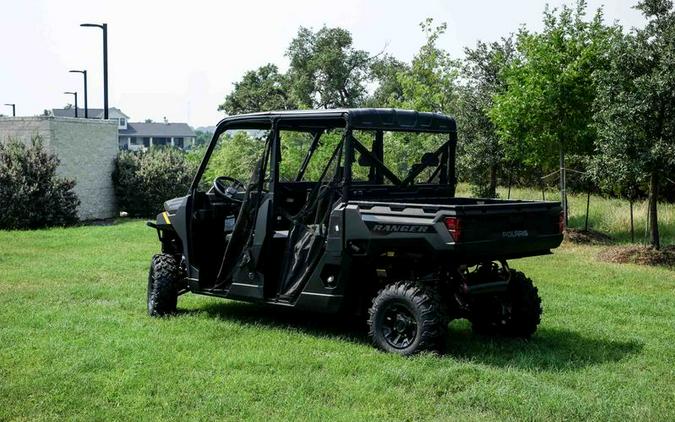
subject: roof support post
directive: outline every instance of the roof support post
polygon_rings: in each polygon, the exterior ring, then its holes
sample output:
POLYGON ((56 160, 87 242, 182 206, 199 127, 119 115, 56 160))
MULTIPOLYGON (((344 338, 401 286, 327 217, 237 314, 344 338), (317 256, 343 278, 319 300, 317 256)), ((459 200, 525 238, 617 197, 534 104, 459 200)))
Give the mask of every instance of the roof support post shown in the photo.
POLYGON ((352 134, 352 129, 348 126, 345 132, 344 137, 344 169, 343 188, 343 192, 342 196, 344 201, 347 202, 349 199, 349 187, 351 186, 352 178, 353 151, 352 134))
POLYGON ((455 197, 456 183, 456 166, 455 162, 456 158, 457 134, 456 131, 449 132, 449 138, 447 160, 447 165, 448 179, 447 184, 448 182, 451 197, 455 197))
POLYGON ((300 168, 295 180, 297 182, 302 181, 303 178, 310 161, 318 145, 321 136, 324 131, 320 130, 315 132, 314 131, 312 142, 300 168))
MULTIPOLYGON (((376 130, 374 141, 372 147, 372 153, 380 162, 384 162, 383 149, 383 130, 376 130)), ((371 183, 380 184, 384 184, 384 176, 380 169, 377 166, 371 165, 370 169, 369 180, 371 183)))
POLYGON ((275 118, 272 122, 271 127, 272 133, 271 158, 270 177, 271 181, 270 192, 275 192, 278 181, 279 169, 279 164, 281 159, 280 136, 278 126, 278 122, 275 118))

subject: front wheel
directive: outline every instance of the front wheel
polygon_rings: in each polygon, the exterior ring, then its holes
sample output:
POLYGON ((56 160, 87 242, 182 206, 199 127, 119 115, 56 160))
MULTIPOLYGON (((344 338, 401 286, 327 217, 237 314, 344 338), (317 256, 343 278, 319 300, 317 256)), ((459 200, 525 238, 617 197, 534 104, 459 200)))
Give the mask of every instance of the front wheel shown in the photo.
POLYGON ((540 323, 542 311, 541 300, 538 294, 538 290, 530 279, 521 272, 511 270, 511 277, 505 293, 495 296, 479 297, 474 301, 470 319, 473 331, 479 334, 490 335, 502 335, 512 337, 528 338, 532 336, 540 323))
POLYGON ((172 314, 176 312, 179 280, 179 267, 173 256, 166 254, 157 254, 152 259, 148 277, 147 296, 147 307, 149 316, 163 316, 172 314))
POLYGON ((374 345, 382 350, 403 355, 410 355, 424 351, 442 351, 447 339, 448 318, 444 310, 439 296, 435 290, 430 287, 419 283, 402 281, 391 284, 382 289, 373 300, 369 313, 369 335, 374 345))

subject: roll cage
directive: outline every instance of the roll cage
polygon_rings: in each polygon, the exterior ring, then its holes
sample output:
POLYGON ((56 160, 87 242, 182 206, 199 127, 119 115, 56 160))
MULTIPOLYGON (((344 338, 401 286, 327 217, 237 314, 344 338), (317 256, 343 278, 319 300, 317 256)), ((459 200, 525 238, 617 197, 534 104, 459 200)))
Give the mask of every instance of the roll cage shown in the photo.
POLYGON ((435 167, 427 183, 437 180, 439 185, 444 186, 449 196, 454 196, 456 182, 455 171, 455 158, 457 139, 456 125, 454 119, 440 114, 391 109, 344 109, 340 110, 322 110, 288 111, 254 113, 228 117, 219 122, 190 188, 190 194, 196 191, 211 156, 220 136, 228 130, 241 129, 253 130, 258 129, 269 130, 269 141, 271 145, 270 191, 273 193, 279 182, 280 140, 280 130, 291 130, 312 133, 312 141, 295 178, 295 182, 301 182, 322 135, 328 129, 344 129, 344 134, 339 145, 343 167, 340 181, 342 200, 347 201, 352 197, 353 183, 353 166, 356 151, 370 168, 367 184, 359 183, 359 191, 372 186, 384 185, 385 179, 394 187, 405 188, 410 186, 425 169, 435 167), (402 180, 384 164, 384 131, 395 132, 426 133, 448 134, 448 140, 435 151, 425 153, 419 163, 414 164, 406 176, 402 180), (366 148, 354 135, 354 130, 374 131, 375 135, 371 149, 366 148))

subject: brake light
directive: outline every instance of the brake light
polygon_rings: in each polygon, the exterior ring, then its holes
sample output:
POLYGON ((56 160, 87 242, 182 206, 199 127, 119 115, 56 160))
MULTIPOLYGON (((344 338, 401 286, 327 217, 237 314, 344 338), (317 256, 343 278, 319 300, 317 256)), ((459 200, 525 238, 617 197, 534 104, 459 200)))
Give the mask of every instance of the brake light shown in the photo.
POLYGON ((448 230, 452 236, 455 242, 459 241, 461 237, 461 231, 462 227, 460 219, 457 217, 446 217, 444 221, 446 226, 448 230))
POLYGON ((563 233, 565 228, 565 224, 564 213, 561 211, 559 215, 558 224, 559 233, 563 233))

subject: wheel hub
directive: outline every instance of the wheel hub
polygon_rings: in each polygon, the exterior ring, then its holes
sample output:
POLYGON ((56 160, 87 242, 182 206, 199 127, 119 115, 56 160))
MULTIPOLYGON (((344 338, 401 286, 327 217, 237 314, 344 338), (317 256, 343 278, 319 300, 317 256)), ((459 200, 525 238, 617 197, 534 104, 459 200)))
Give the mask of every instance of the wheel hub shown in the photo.
POLYGON ((383 332, 385 340, 393 347, 401 349, 409 346, 415 340, 417 333, 417 323, 411 311, 404 306, 399 304, 392 304, 387 307, 384 313, 383 324, 383 332))

